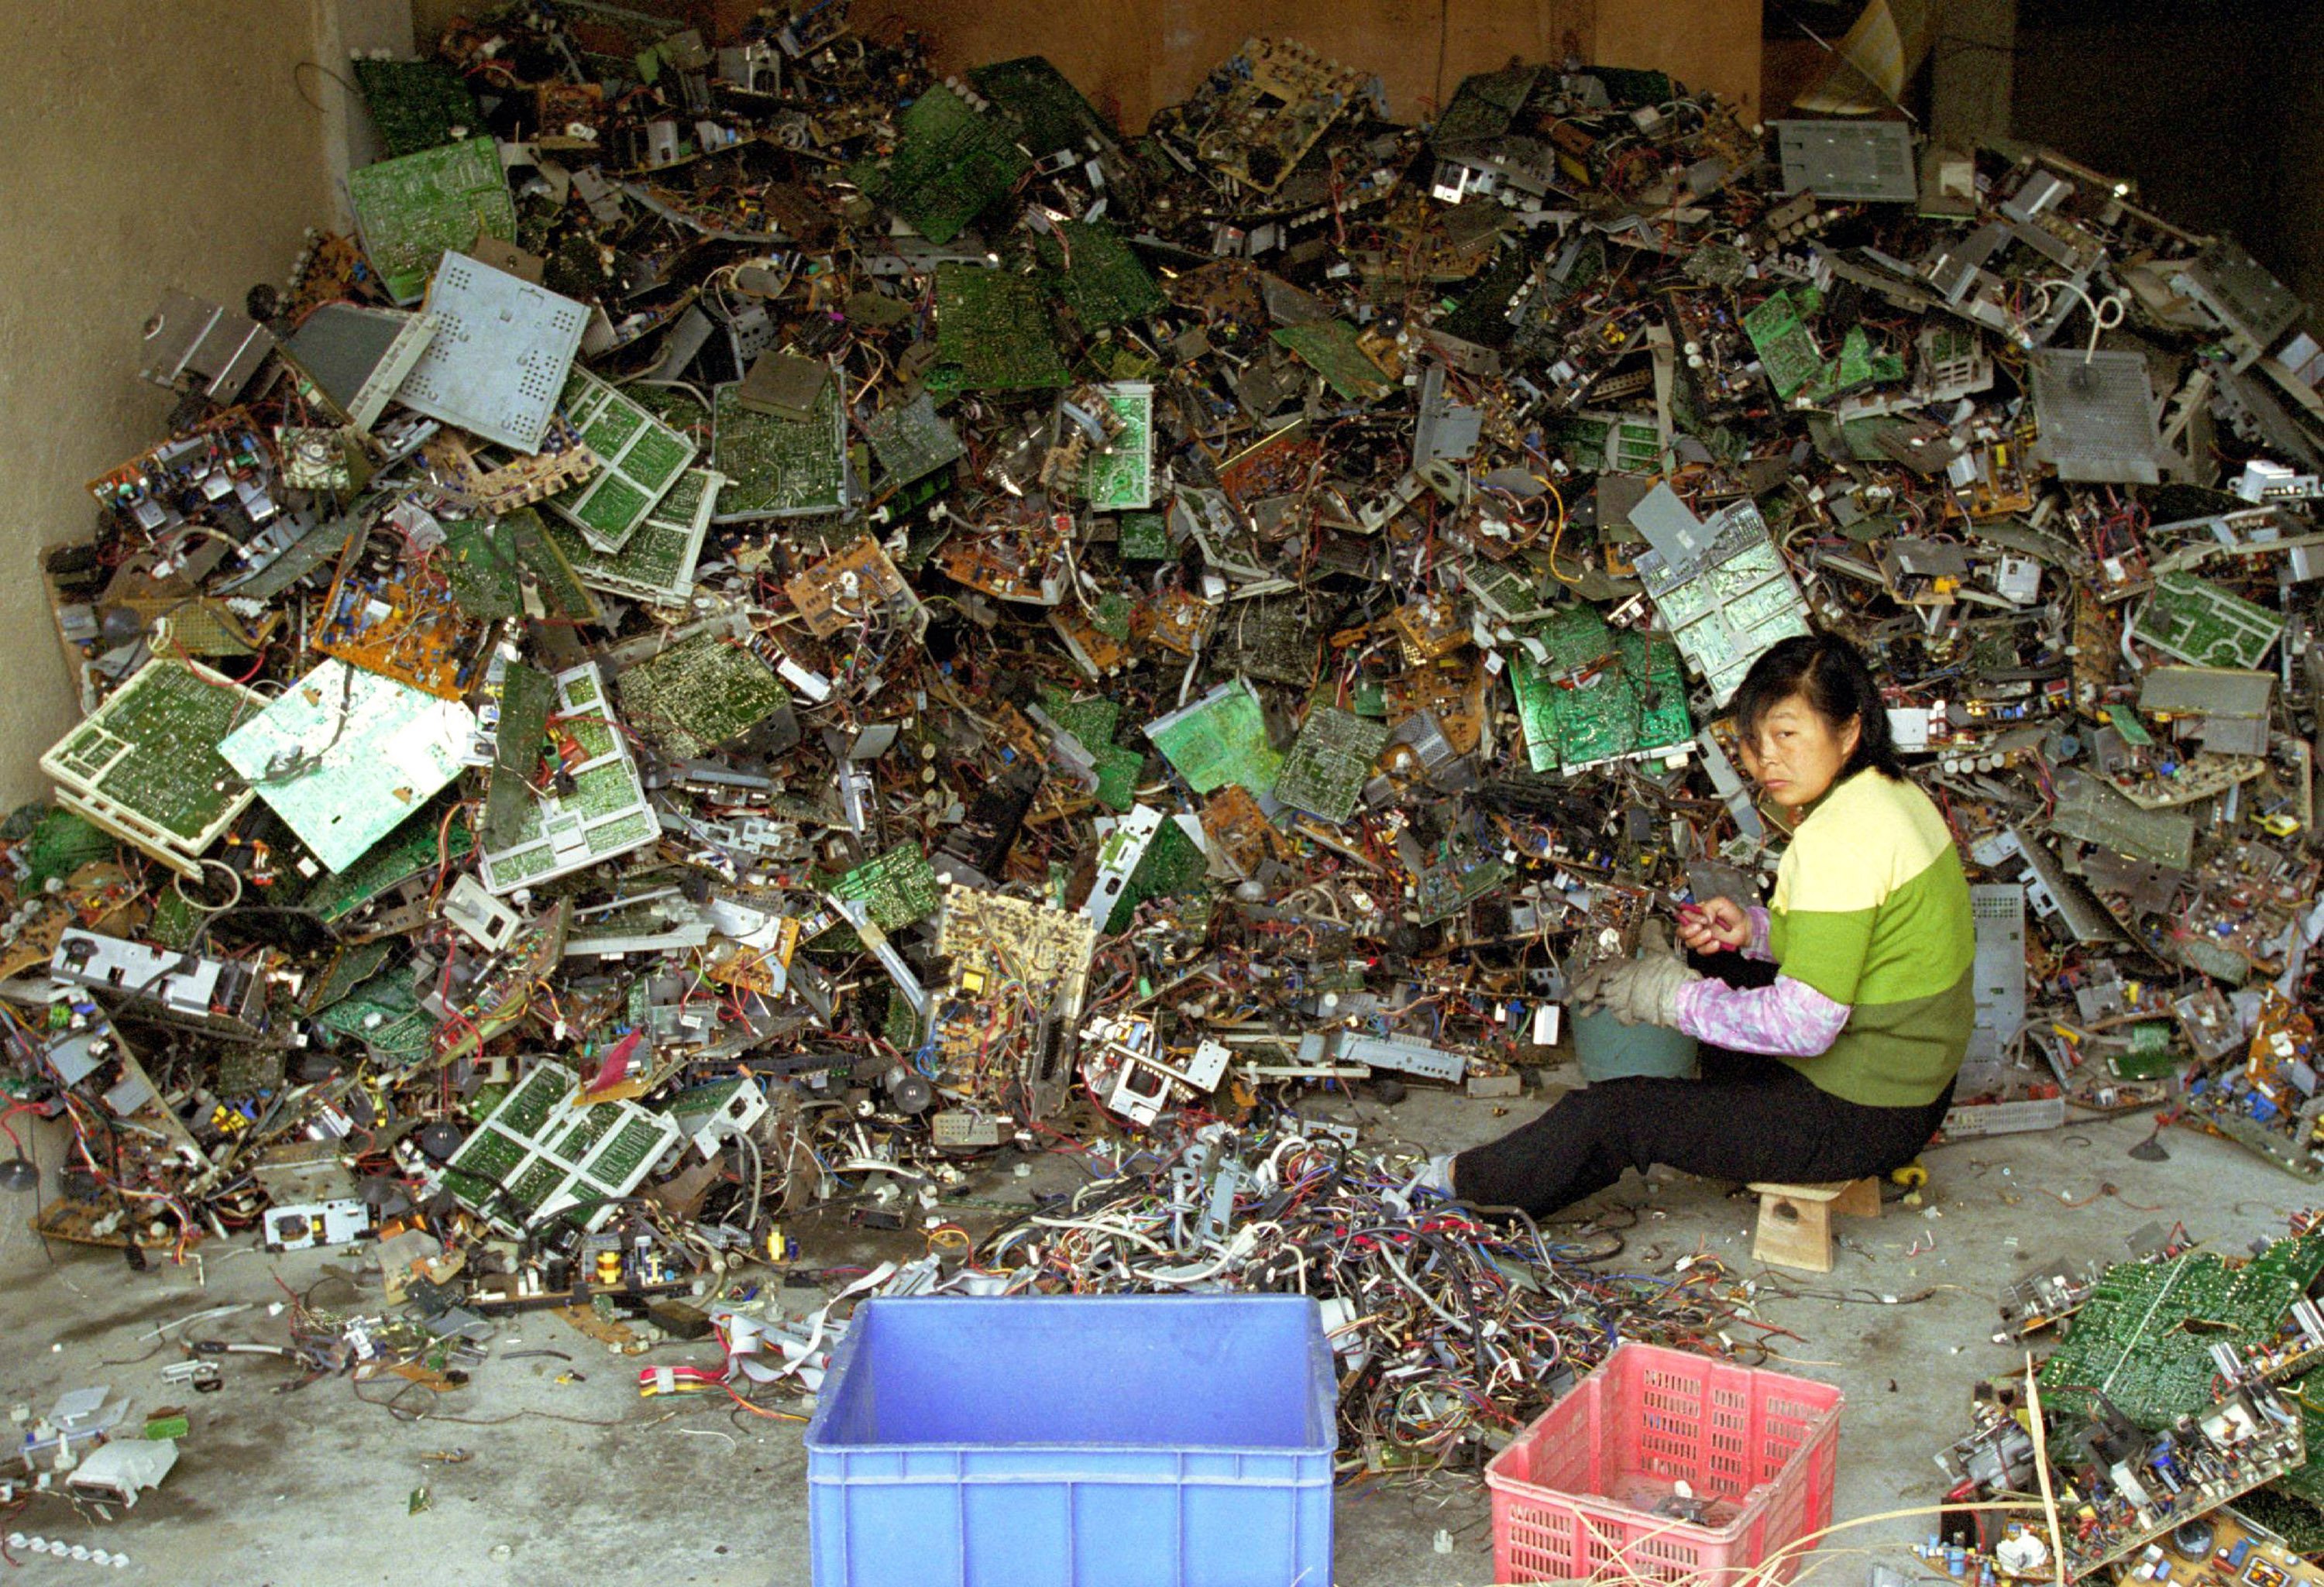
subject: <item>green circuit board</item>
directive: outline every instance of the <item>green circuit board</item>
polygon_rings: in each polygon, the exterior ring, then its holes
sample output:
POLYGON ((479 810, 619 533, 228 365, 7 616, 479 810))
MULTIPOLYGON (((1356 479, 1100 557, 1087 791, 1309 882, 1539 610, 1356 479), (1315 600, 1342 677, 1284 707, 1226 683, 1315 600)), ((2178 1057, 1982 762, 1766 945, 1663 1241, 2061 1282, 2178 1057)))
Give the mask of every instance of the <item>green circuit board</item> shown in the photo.
POLYGON ((1086 223, 1067 221, 1056 223, 1049 234, 1038 238, 1037 249, 1048 289, 1059 304, 1087 333, 1105 329, 1158 313, 1167 300, 1139 257, 1111 227, 1102 221, 1086 223))
POLYGON ((1391 734, 1388 724, 1325 704, 1312 707, 1283 761, 1272 793, 1285 806, 1309 812, 1337 825, 1351 817, 1391 734))
POLYGON ((965 448, 950 422, 936 412, 931 396, 923 390, 908 401, 877 412, 863 427, 866 438, 884 474, 880 483, 884 490, 913 484, 964 456, 965 448))
POLYGON ((391 157, 409 155, 447 143, 458 134, 484 125, 478 107, 462 79, 447 67, 438 61, 410 61, 357 56, 352 63, 355 79, 385 151, 391 157))
POLYGON ((771 667, 753 651, 706 632, 682 641, 622 672, 618 686, 626 720, 636 733, 664 753, 680 759, 694 758, 743 734, 788 702, 791 695, 771 667))
POLYGON ((395 301, 406 305, 420 300, 445 251, 470 248, 481 233, 508 242, 516 238, 516 216, 493 139, 478 136, 374 163, 348 173, 348 193, 364 252, 395 301))
POLYGON ((890 207, 931 243, 950 243, 988 206, 1007 193, 1031 166, 1029 157, 1018 147, 1009 127, 945 83, 932 85, 898 115, 895 151, 884 160, 858 162, 847 171, 867 196, 890 207))
POLYGON ((41 759, 42 770, 74 797, 78 813, 103 826, 189 854, 206 847, 249 801, 253 793, 218 753, 217 744, 242 721, 254 715, 265 702, 216 673, 198 674, 175 659, 157 658, 142 669, 41 759))
POLYGON ((941 899, 940 888, 930 861, 917 845, 900 844, 841 875, 832 885, 831 891, 840 898, 863 904, 872 924, 885 933, 899 930, 934 913, 941 899))
POLYGON ((1353 325, 1339 319, 1319 319, 1277 328, 1272 338, 1314 369, 1337 395, 1351 401, 1370 401, 1385 394, 1391 388, 1388 378, 1360 344, 1360 331, 1353 325))
POLYGON ((1609 761, 1674 750, 1692 742, 1693 725, 1686 706, 1683 669, 1676 648, 1662 635, 1612 630, 1594 607, 1563 607, 1543 621, 1531 635, 1548 650, 1544 661, 1522 649, 1512 657, 1512 683, 1532 770, 1572 772, 1609 761))
POLYGON ((617 553, 601 552, 587 543, 576 527, 560 521, 548 522, 546 528, 579 583, 595 589, 667 607, 687 605, 693 595, 694 573, 724 479, 706 468, 690 468, 681 475, 617 553))
POLYGON ((2258 669, 2283 632, 2286 623, 2281 616, 2184 571, 2159 575, 2153 592, 2133 627, 2136 638, 2194 665, 2251 670, 2258 669))
POLYGON ((1066 150, 1082 151, 1088 137, 1111 135, 1107 124, 1058 69, 1044 57, 1028 56, 973 68, 969 75, 975 86, 1017 129, 1017 141, 1024 148, 1042 156, 1066 150))
POLYGON ((1173 559, 1176 551, 1169 537, 1166 514, 1159 512, 1131 512, 1122 513, 1118 523, 1117 554, 1125 560, 1157 561, 1173 559))
POLYGON ((2101 1393, 2135 1424, 2152 1429, 2166 1429, 2178 1416, 2210 1408, 2218 1370, 2211 1346, 2273 1341, 2292 1306, 2324 1273, 2324 1232, 2277 1241, 2260 1255, 2234 1267, 2210 1252, 2190 1252, 2163 1262, 2120 1263, 2107 1270, 2070 1324, 2064 1340, 2040 1369, 2044 1403, 2057 1415, 2078 1416, 2101 1393))
POLYGON ((587 479, 549 497, 549 504, 561 516, 576 524, 590 545, 607 553, 620 550, 695 458, 694 440, 657 419, 637 401, 576 364, 559 401, 566 416, 600 462, 601 467, 587 479))
POLYGON ((1118 383, 1099 388, 1102 399, 1120 425, 1120 430, 1108 441, 1106 451, 1091 457, 1084 468, 1082 492, 1095 511, 1147 509, 1153 497, 1152 421, 1154 395, 1148 383, 1118 383))
POLYGON ((933 391, 1032 391, 1067 385, 1070 374, 1058 349, 1038 287, 1028 277, 948 261, 938 265, 936 275, 936 361, 927 369, 927 381, 933 391))
POLYGON ((793 420, 748 409, 740 401, 740 382, 720 385, 715 392, 713 466, 728 482, 719 494, 714 521, 801 516, 839 511, 850 504, 844 412, 838 382, 825 382, 808 420, 793 420))
POLYGON ((1824 373, 1824 360, 1804 319, 1815 309, 1812 289, 1808 290, 1809 301, 1803 309, 1788 289, 1780 289, 1742 317, 1742 327, 1759 356, 1762 367, 1777 395, 1785 401, 1824 373))
POLYGON ((1146 734, 1196 794, 1205 794, 1231 782, 1258 795, 1272 794, 1283 757, 1270 746, 1261 704, 1248 681, 1239 678, 1224 683, 1192 703, 1146 725, 1146 734))

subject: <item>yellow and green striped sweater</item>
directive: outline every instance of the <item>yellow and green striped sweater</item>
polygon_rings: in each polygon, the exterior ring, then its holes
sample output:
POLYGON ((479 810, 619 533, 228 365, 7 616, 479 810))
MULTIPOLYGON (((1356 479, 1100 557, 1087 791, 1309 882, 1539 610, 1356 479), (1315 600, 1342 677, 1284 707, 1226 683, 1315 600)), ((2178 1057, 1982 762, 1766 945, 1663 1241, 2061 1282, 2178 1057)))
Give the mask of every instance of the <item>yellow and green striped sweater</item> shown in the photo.
POLYGON ((1967 881, 1950 833, 1931 799, 1915 786, 1866 770, 1837 785, 1811 810, 1781 861, 1768 918, 1768 948, 1783 973, 1850 1008, 1847 1023, 1829 1050, 1811 1058, 1784 1057, 1826 1093, 1871 1107, 1910 1107, 1934 1102, 1960 1066, 1974 1021, 1974 927, 1967 881))

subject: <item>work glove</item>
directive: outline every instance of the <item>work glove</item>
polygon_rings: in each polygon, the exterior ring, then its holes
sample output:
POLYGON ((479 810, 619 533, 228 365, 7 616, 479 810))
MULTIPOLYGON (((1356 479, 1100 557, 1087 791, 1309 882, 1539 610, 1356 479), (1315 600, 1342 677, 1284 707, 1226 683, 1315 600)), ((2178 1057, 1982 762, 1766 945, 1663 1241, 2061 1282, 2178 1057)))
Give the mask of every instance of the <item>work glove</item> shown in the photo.
POLYGON ((1585 971, 1569 989, 1569 1001, 1579 1010, 1603 1009, 1625 1025, 1647 1024, 1675 1026, 1678 1015, 1676 997, 1683 987, 1702 978, 1677 955, 1662 923, 1653 920, 1642 931, 1637 958, 1605 960, 1585 971))

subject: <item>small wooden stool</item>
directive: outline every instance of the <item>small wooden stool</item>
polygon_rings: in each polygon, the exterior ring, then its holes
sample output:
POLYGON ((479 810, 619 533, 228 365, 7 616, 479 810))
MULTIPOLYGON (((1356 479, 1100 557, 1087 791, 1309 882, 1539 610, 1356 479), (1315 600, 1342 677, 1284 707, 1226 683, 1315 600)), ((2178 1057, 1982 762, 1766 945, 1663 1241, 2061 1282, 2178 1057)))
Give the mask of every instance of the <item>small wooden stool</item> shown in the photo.
POLYGON ((1878 1179, 1868 1177, 1851 1181, 1812 1184, 1752 1183, 1748 1187, 1761 1196, 1753 1249, 1754 1259, 1768 1264, 1814 1272, 1829 1272, 1833 1267, 1831 1219, 1834 1213, 1877 1218, 1881 1211, 1878 1179))

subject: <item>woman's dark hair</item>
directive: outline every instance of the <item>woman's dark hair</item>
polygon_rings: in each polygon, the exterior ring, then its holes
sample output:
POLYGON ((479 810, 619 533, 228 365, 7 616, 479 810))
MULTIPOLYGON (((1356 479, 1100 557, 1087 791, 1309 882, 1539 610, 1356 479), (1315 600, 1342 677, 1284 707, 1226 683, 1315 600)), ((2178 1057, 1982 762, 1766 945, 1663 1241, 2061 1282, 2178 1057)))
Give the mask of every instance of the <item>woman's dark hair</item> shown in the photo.
POLYGON ((1821 634, 1796 636, 1781 641, 1752 665, 1733 700, 1738 724, 1746 743, 1755 741, 1765 715, 1783 701, 1796 697, 1804 700, 1837 734, 1853 721, 1859 727, 1857 746, 1839 774, 1841 780, 1870 768, 1897 780, 1904 778, 1880 690, 1862 654, 1845 639, 1821 634))

